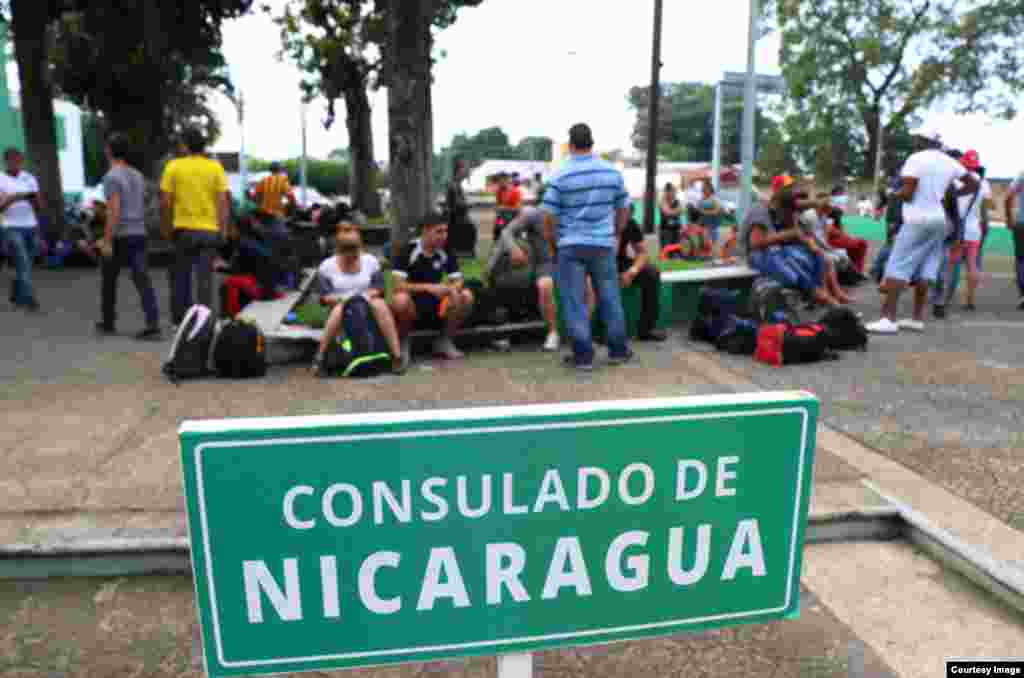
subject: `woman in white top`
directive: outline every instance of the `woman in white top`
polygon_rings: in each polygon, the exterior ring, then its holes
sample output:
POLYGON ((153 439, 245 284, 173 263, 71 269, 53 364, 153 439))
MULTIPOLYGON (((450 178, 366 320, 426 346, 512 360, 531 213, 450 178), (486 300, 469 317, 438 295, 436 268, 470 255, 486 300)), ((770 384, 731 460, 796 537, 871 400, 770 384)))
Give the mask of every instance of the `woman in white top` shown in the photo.
POLYGON ((342 222, 338 225, 336 237, 336 255, 324 261, 318 269, 318 277, 320 300, 323 305, 332 306, 320 343, 314 365, 314 371, 323 374, 324 357, 331 342, 343 333, 343 310, 347 301, 358 296, 363 297, 368 303, 378 328, 383 336, 393 359, 393 369, 397 374, 405 371, 396 323, 385 298, 385 286, 383 270, 376 257, 364 251, 360 232, 356 223, 342 222))

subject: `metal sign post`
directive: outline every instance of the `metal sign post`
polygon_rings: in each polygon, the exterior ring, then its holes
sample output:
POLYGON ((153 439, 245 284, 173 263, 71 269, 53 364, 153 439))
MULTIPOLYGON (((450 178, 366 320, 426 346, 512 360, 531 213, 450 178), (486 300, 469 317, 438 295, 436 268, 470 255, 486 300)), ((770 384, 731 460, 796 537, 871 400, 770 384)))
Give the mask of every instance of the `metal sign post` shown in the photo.
POLYGON ((713 135, 712 171, 713 175, 712 179, 714 188, 716 193, 720 190, 721 163, 721 128, 722 106, 722 83, 718 83, 715 88, 713 135))

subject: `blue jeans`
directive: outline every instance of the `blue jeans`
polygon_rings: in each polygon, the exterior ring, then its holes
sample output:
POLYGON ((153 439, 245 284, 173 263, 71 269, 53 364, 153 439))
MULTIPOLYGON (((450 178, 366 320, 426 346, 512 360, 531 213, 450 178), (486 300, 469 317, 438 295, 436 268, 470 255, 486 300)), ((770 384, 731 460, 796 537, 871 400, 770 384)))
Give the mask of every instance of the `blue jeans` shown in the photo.
POLYGON ((140 297, 145 316, 147 328, 156 328, 159 323, 159 315, 155 290, 147 268, 146 237, 142 235, 116 237, 113 241, 113 256, 102 261, 102 323, 111 329, 116 326, 116 302, 118 277, 123 266, 131 270, 132 278, 140 297))
POLYGON ((626 334, 625 319, 622 305, 615 254, 612 248, 585 246, 568 246, 559 248, 557 277, 566 327, 571 338, 576 364, 592 364, 594 357, 591 324, 585 298, 586 282, 589 275, 597 296, 598 310, 607 330, 610 357, 623 358, 629 355, 626 334))
POLYGON ((212 269, 213 261, 222 242, 218 232, 180 229, 174 232, 175 254, 172 295, 172 324, 179 324, 193 302, 192 285, 192 275, 194 270, 196 275, 196 302, 211 308, 213 307, 212 269))
POLYGON ((36 300, 32 283, 32 273, 33 259, 36 253, 35 228, 22 228, 2 228, 3 237, 6 247, 12 256, 15 268, 15 277, 12 284, 11 301, 17 305, 26 306, 35 304, 36 300))

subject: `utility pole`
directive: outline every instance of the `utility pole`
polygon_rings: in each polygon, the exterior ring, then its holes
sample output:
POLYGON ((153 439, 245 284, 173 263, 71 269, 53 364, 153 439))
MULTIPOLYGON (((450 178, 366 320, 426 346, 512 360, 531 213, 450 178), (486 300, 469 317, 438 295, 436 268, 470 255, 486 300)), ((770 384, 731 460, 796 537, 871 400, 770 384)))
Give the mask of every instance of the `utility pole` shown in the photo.
POLYGON ((646 233, 653 233, 655 224, 655 206, 657 162, 657 139, 659 124, 662 15, 662 0, 655 0, 652 57, 652 68, 651 83, 649 93, 649 124, 647 149, 646 185, 644 207, 644 228, 646 233))
POLYGON ((748 36, 748 58, 746 80, 744 86, 744 100, 742 142, 742 155, 743 171, 742 190, 738 217, 741 221, 746 215, 751 206, 753 184, 756 98, 756 77, 755 54, 756 42, 760 36, 759 25, 760 12, 758 0, 749 0, 750 9, 748 36))

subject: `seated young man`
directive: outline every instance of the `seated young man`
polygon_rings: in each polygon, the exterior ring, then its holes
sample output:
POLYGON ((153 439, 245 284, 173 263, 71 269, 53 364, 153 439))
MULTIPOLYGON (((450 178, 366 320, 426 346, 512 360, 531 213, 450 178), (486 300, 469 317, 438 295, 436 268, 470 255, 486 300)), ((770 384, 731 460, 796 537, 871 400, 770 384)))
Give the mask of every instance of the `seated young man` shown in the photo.
POLYGON ((550 352, 557 351, 560 346, 554 290, 554 264, 549 245, 544 236, 544 216, 541 209, 534 207, 525 207, 505 228, 490 257, 487 268, 492 285, 497 285, 503 272, 511 268, 520 268, 528 266, 532 274, 538 297, 539 307, 548 326, 548 333, 543 350, 550 352), (520 244, 524 240, 528 246, 528 253, 520 244))
POLYGON ((867 240, 851 236, 845 232, 842 222, 844 214, 843 209, 835 204, 835 191, 832 196, 819 196, 822 200, 822 214, 825 220, 826 243, 828 247, 846 251, 857 272, 863 275, 865 272, 866 260, 869 246, 867 240))
POLYGON ((641 290, 641 308, 637 340, 661 342, 668 338, 665 332, 656 328, 660 313, 660 272, 650 259, 642 230, 635 219, 630 219, 620 234, 617 255, 618 268, 622 288, 628 288, 636 284, 641 290))
POLYGON ((408 336, 416 329, 433 329, 443 331, 434 344, 434 353, 448 359, 458 359, 465 356, 455 346, 452 337, 464 323, 471 313, 474 300, 472 293, 463 287, 463 277, 456 259, 446 254, 448 226, 446 218, 439 214, 428 214, 420 223, 421 236, 404 248, 393 262, 394 284, 391 306, 402 340, 401 349, 404 363, 409 364, 411 352, 408 336))
POLYGON ((812 236, 806 235, 795 225, 783 226, 776 217, 775 210, 759 207, 750 210, 745 219, 744 231, 748 240, 749 259, 751 267, 776 280, 785 287, 798 290, 822 305, 835 306, 841 304, 828 290, 825 283, 826 275, 825 260, 812 236))
POLYGON ((333 307, 328 318, 312 368, 318 376, 326 376, 325 355, 331 343, 343 335, 343 314, 346 303, 356 297, 362 297, 367 301, 378 329, 386 342, 393 359, 393 370, 400 375, 405 369, 396 323, 385 298, 385 285, 382 268, 376 257, 364 251, 360 232, 354 223, 346 221, 339 224, 336 239, 336 254, 323 262, 318 269, 318 283, 321 304, 333 307))

